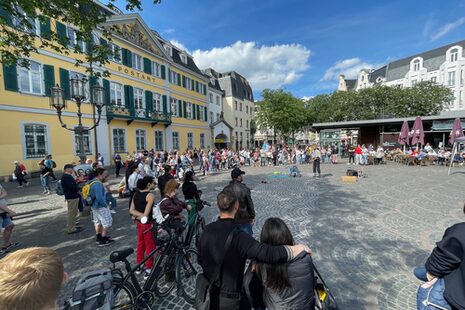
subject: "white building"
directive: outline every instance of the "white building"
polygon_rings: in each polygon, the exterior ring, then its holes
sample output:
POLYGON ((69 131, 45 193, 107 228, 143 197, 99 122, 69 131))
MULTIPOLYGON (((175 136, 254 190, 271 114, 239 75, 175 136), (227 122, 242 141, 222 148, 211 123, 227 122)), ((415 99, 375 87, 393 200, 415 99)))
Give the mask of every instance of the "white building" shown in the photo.
POLYGON ((209 143, 210 147, 215 145, 215 141, 214 129, 215 129, 212 125, 220 120, 220 116, 222 112, 223 108, 223 102, 224 92, 221 88, 216 75, 217 73, 212 69, 208 69, 203 71, 203 72, 209 79, 207 95, 207 101, 208 121, 210 128, 210 134, 208 138, 209 143))
POLYGON ((384 66, 376 70, 370 69, 364 69, 360 70, 357 79, 345 79, 344 75, 339 76, 338 91, 354 90, 358 90, 380 84, 389 86, 410 87, 421 81, 431 81, 447 87, 451 89, 454 95, 454 100, 449 103, 448 110, 465 110, 465 58, 464 54, 465 40, 458 42, 422 53, 391 62, 384 66))

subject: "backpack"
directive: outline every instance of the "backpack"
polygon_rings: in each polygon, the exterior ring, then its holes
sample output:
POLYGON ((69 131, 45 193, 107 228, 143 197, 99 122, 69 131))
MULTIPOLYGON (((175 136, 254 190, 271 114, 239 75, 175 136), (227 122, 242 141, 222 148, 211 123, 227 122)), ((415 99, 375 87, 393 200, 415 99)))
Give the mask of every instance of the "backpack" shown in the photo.
POLYGON ((61 180, 58 180, 56 187, 56 194, 60 196, 63 196, 64 195, 64 191, 61 183, 61 180))
POLYGON ((91 185, 99 181, 96 180, 86 183, 82 189, 82 196, 84 200, 85 205, 90 206, 94 203, 93 202, 94 198, 92 198, 91 191, 91 185))
POLYGON ((352 169, 348 169, 346 173, 347 176, 354 176, 358 177, 359 175, 358 171, 352 169))
POLYGON ((114 302, 113 277, 109 268, 105 268, 86 273, 79 279, 73 291, 72 296, 68 302, 69 304, 69 309, 74 310, 92 310, 96 309, 103 310, 111 310, 114 302))
POLYGON ((55 161, 52 161, 52 168, 56 168, 56 166, 57 166, 55 161))
POLYGON ((163 199, 154 206, 152 210, 153 218, 158 224, 162 224, 168 216, 164 217, 161 211, 160 207, 161 203, 167 199, 169 198, 165 197, 163 199))

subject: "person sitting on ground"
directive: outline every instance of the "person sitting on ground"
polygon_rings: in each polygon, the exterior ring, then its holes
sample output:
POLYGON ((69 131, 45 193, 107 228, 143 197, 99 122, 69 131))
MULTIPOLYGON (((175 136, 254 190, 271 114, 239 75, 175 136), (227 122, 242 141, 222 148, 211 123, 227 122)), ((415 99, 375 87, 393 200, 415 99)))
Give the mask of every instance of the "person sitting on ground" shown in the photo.
POLYGON ((183 227, 183 223, 184 221, 180 213, 185 209, 190 211, 191 207, 182 201, 177 198, 177 192, 180 186, 180 184, 176 180, 172 179, 166 183, 164 190, 164 195, 160 203, 160 211, 164 217, 169 216, 167 223, 170 228, 175 228, 179 232, 183 227))
MULTIPOLYGON (((293 309, 313 309, 315 300, 314 291, 315 286, 312 257, 305 252, 302 252, 290 262, 278 264, 267 264, 261 263, 255 264, 255 270, 262 281, 264 287, 263 300, 268 310, 293 309)), ((291 233, 284 221, 278 218, 268 218, 261 229, 260 242, 268 245, 275 246, 283 245, 292 246, 295 244, 291 233)))
POLYGON ((218 220, 207 225, 200 238, 198 249, 198 263, 202 267, 204 274, 207 279, 211 280, 220 261, 224 256, 223 265, 220 276, 221 282, 214 284, 214 288, 211 295, 211 309, 250 309, 247 299, 242 292, 243 277, 245 268, 246 259, 252 259, 258 262, 267 263, 282 263, 289 262, 298 257, 303 252, 310 253, 310 249, 304 245, 270 245, 256 241, 251 235, 235 227, 235 217, 239 207, 239 202, 235 193, 230 189, 225 188, 217 197, 217 205, 219 209, 220 215, 218 220), (232 232, 232 239, 229 248, 224 253, 226 241, 232 232))
POLYGON ((96 244, 99 246, 106 246, 114 242, 109 235, 109 230, 112 225, 112 216, 107 204, 105 197, 105 190, 103 184, 107 181, 108 177, 108 172, 103 168, 97 168, 95 172, 95 178, 97 181, 92 183, 90 187, 90 195, 92 198, 93 202, 91 207, 93 216, 96 234, 96 244))
POLYGON ((165 165, 164 168, 164 174, 158 177, 158 187, 160 192, 160 196, 163 197, 165 193, 164 190, 166 184, 169 180, 174 179, 173 174, 172 176, 171 171, 172 169, 170 165, 165 165))
MULTIPOLYGON (((155 195, 150 192, 155 188, 156 184, 152 176, 146 176, 143 178, 138 180, 138 190, 134 195, 130 208, 130 212, 137 224, 137 254, 136 263, 140 264, 144 258, 150 254, 156 247, 154 236, 151 230, 153 218, 152 211, 155 199, 155 195)), ((145 262, 145 267, 144 280, 148 279, 150 272, 154 265, 154 259, 153 256, 145 262)))
POLYGON ((0 254, 4 254, 6 252, 11 248, 19 244, 20 243, 12 243, 12 233, 15 226, 12 220, 12 218, 16 216, 16 213, 8 207, 8 204, 5 198, 8 195, 6 190, 0 185, 0 218, 2 222, 1 228, 3 228, 3 245, 0 251, 0 254))
POLYGON ((17 310, 41 310, 58 309, 57 303, 60 291, 62 287, 68 280, 68 276, 64 269, 63 262, 61 258, 55 250, 49 248, 39 247, 32 247, 18 250, 8 255, 0 261, 0 309, 17 310))

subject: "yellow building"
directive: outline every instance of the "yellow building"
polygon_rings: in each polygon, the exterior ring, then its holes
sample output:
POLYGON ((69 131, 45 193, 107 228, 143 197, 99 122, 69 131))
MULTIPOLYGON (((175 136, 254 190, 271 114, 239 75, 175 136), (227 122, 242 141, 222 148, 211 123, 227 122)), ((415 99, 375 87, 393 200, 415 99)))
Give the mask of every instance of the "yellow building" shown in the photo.
MULTIPOLYGON (((96 131, 98 150, 104 157, 106 165, 111 164, 114 153, 120 153, 123 158, 128 154, 145 149, 164 150, 181 150, 211 146, 206 136, 208 130, 206 100, 208 80, 197 67, 190 54, 173 46, 148 27, 138 14, 122 14, 111 10, 112 15, 102 27, 117 27, 119 31, 113 33, 111 44, 101 39, 101 28, 94 31, 94 44, 108 44, 115 54, 105 68, 111 75, 107 78, 99 79, 91 78, 89 84, 99 83, 105 90, 106 104, 101 121, 96 131)), ((69 98, 69 78, 84 77, 86 64, 81 67, 74 66, 78 56, 71 51, 68 56, 49 50, 40 48, 38 52, 30 55, 31 65, 29 69, 18 66, 2 66, 0 81, 0 130, 1 160, 0 175, 10 175, 14 167, 13 160, 19 160, 31 171, 38 170, 37 164, 46 154, 52 154, 60 170, 65 163, 78 161, 79 148, 78 139, 73 132, 63 129, 54 110, 49 107, 50 87, 58 83, 65 91, 68 107, 63 114, 63 120, 70 129, 77 125, 76 106, 69 98)), ((59 37, 65 37, 87 49, 86 43, 75 40, 73 26, 52 20, 33 30, 40 36, 46 31, 56 32, 59 37)), ((89 157, 95 157, 94 132, 85 135, 84 148, 89 157)), ((93 126, 92 105, 84 103, 82 107, 84 126, 93 126)))

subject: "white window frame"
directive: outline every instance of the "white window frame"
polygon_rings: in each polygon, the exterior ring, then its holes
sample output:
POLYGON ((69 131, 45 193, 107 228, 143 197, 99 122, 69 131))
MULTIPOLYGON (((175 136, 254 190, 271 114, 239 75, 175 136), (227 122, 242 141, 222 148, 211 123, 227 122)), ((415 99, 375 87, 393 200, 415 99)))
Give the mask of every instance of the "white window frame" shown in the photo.
POLYGON ((170 111, 172 116, 174 116, 179 117, 178 104, 178 99, 174 98, 175 97, 170 97, 170 111))
POLYGON ((200 112, 199 119, 201 121, 205 121, 204 117, 205 115, 204 116, 204 111, 205 107, 203 106, 199 106, 199 114, 200 112))
POLYGON ((421 62, 420 59, 417 59, 413 61, 413 71, 418 71, 420 70, 420 66, 421 62))
POLYGON ((187 114, 187 118, 189 119, 193 119, 193 104, 191 102, 187 102, 186 110, 187 114))
POLYGON ((203 149, 205 148, 205 135, 204 133, 200 133, 199 138, 200 144, 200 148, 203 149))
POLYGON ((216 97, 216 103, 219 107, 220 105, 220 97, 218 94, 216 97))
POLYGON ((450 52, 450 62, 454 62, 458 61, 459 49, 457 48, 453 48, 450 52))
POLYGON ((434 83, 437 83, 437 77, 433 76, 435 77, 431 77, 430 81, 434 83))
POLYGON ((194 134, 192 132, 188 132, 187 135, 187 148, 189 149, 193 149, 194 147, 194 134))
POLYGON ((188 60, 186 55, 184 54, 180 54, 180 58, 183 63, 186 64, 187 64, 188 60))
POLYGON ((153 95, 153 107, 156 112, 161 112, 163 111, 162 102, 162 95, 154 92, 153 95))
POLYGON ((455 73, 457 72, 453 71, 449 71, 448 74, 447 86, 455 86, 456 82, 455 75, 456 75, 455 73))
POLYGON ((161 77, 161 65, 159 63, 152 61, 152 75, 156 77, 161 77))
POLYGON ((213 95, 211 92, 209 95, 209 103, 212 104, 213 104, 213 95))
POLYGON ((20 23, 19 19, 15 16, 13 16, 12 21, 13 27, 18 30, 27 33, 33 34, 39 36, 40 34, 40 22, 37 18, 33 19, 27 16, 27 15, 24 11, 19 5, 15 5, 15 9, 17 10, 18 15, 22 14, 24 18, 27 19, 33 28, 29 29, 26 25, 20 23))
POLYGON ((214 122, 214 114, 211 110, 209 113, 210 113, 210 124, 214 122))
POLYGON ((175 71, 170 70, 170 82, 173 84, 177 85, 178 83, 178 73, 175 71))
POLYGON ((109 43, 109 45, 108 45, 111 51, 111 53, 109 57, 109 61, 110 60, 117 63, 122 63, 122 48, 119 46, 113 43, 109 43))
POLYGON ((173 149, 175 150, 179 150, 180 148, 179 141, 180 143, 179 138, 179 132, 172 132, 172 137, 173 149))
POLYGON ((122 84, 115 82, 110 81, 110 104, 114 106, 123 107, 125 107, 124 98, 124 89, 122 84), (114 95, 115 101, 114 105, 111 100, 112 95, 114 95), (119 98, 120 100, 120 104, 118 104, 118 100, 119 98), (118 94, 120 94, 120 98, 118 96, 118 94))
MULTIPOLYGON (((127 153, 127 146, 126 129, 124 128, 112 128, 111 134, 112 132, 112 138, 111 143, 112 141, 112 146, 114 154, 119 153, 127 153), (125 149, 116 149, 115 140, 115 130, 122 131, 123 136, 124 148, 125 149)), ((122 145, 117 145, 120 146, 122 145)))
POLYGON ((50 137, 49 136, 50 131, 48 123, 36 122, 22 122, 20 125, 23 159, 27 159, 42 158, 46 155, 51 153, 50 137), (33 134, 34 140, 34 149, 36 154, 28 155, 27 148, 26 129, 25 131, 27 125, 32 126, 42 126, 45 128, 44 139, 45 152, 38 154, 37 149, 38 151, 37 142, 37 133, 33 134))
POLYGON ((18 84, 18 88, 21 93, 24 93, 38 95, 43 95, 44 93, 43 70, 43 66, 42 64, 35 61, 30 60, 30 69, 26 68, 19 65, 17 67, 18 74, 17 75, 18 84), (21 86, 21 80, 20 75, 22 74, 27 74, 28 83, 29 89, 22 89, 21 86), (34 92, 33 83, 37 78, 37 76, 39 76, 40 90, 39 92, 34 92), (31 69, 33 64, 38 65, 39 71, 34 73, 31 69))
POLYGON ((155 146, 154 144, 155 148, 156 151, 160 151, 164 150, 164 145, 163 140, 164 134, 163 136, 163 131, 158 131, 158 130, 154 132, 154 136, 155 142, 154 140, 155 146))
POLYGON ((414 87, 415 87, 418 81, 416 80, 412 80, 411 82, 411 86, 414 87))
POLYGON ((66 28, 67 34, 68 40, 69 38, 68 44, 68 48, 70 49, 74 49, 75 45, 81 46, 80 47, 82 52, 85 52, 86 50, 86 44, 84 41, 80 40, 77 39, 77 35, 76 34, 77 30, 70 26, 67 26, 66 28))
POLYGON ((147 149, 147 139, 146 130, 144 129, 136 129, 135 132, 135 143, 136 151, 142 151, 147 149))
POLYGON ((172 57, 173 53, 172 55, 172 47, 166 44, 165 43, 164 47, 167 53, 172 57))
POLYGON ((146 107, 144 95, 144 90, 140 88, 134 88, 134 105, 135 115, 138 117, 145 118, 146 116, 146 107))
POLYGON ((144 68, 143 63, 143 57, 140 55, 136 53, 132 53, 132 68, 141 71, 143 71, 144 68))
POLYGON ((191 90, 192 88, 192 86, 193 80, 188 77, 186 77, 186 89, 191 90))

